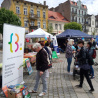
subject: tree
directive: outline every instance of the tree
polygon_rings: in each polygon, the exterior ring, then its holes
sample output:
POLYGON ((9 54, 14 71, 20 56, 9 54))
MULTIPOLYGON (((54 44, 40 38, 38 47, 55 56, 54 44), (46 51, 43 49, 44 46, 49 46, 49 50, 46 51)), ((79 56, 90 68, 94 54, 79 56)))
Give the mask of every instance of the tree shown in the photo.
POLYGON ((6 23, 15 25, 20 26, 21 26, 21 22, 18 16, 16 15, 11 11, 4 9, 6 8, 1 8, 3 9, 0 9, 0 33, 3 34, 3 24, 6 23))
POLYGON ((53 32, 53 28, 51 24, 48 24, 47 31, 48 33, 52 33, 53 32))
POLYGON ((82 25, 78 23, 74 22, 69 23, 64 25, 64 30, 69 29, 79 30, 82 31, 82 25))

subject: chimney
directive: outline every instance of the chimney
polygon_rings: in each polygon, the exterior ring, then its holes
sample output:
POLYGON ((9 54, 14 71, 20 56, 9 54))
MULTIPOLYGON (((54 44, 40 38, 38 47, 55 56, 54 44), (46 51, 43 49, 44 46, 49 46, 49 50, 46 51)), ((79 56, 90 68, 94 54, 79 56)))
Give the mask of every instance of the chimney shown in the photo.
POLYGON ((44 5, 46 6, 46 1, 44 1, 44 5))

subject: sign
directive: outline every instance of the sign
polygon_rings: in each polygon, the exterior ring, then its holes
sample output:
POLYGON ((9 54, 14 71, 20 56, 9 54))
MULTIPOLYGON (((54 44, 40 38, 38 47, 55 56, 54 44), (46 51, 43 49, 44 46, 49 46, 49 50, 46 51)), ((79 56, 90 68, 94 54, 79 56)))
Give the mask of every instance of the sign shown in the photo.
POLYGON ((60 55, 58 47, 57 39, 55 35, 53 38, 53 42, 54 50, 56 51, 57 55, 60 55))
POLYGON ((4 24, 3 31, 3 74, 2 87, 11 85, 15 85, 21 83, 23 80, 23 67, 19 68, 19 66, 23 65, 23 61, 24 47, 24 40, 25 28, 20 27, 12 25, 4 24))
POLYGON ((30 75, 31 75, 33 71, 29 60, 30 59, 26 59, 26 64, 29 74, 30 75))

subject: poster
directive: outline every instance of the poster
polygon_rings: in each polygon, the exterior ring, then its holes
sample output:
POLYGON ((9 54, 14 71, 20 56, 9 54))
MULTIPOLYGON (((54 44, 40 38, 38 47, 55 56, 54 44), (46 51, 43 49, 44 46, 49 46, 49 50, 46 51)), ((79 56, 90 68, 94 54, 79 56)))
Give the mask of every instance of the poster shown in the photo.
POLYGON ((26 62, 25 60, 27 68, 29 73, 29 75, 31 75, 33 71, 30 63, 29 59, 26 59, 26 62))
POLYGON ((54 49, 57 53, 57 55, 60 55, 58 47, 57 39, 55 35, 53 38, 53 43, 54 49))
POLYGON ((11 85, 15 85, 21 83, 23 80, 23 67, 19 68, 19 65, 20 67, 23 63, 24 46, 24 40, 25 28, 20 27, 12 25, 6 24, 4 24, 3 29, 3 71, 2 76, 3 74, 2 78, 3 76, 2 83, 2 87, 11 85))

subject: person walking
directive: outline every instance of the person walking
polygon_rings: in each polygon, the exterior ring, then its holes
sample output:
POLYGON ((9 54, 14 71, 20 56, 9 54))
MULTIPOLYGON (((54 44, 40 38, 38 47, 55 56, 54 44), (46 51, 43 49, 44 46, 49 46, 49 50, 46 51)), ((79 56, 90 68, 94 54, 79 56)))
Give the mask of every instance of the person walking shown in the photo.
POLYGON ((72 76, 72 71, 71 73, 70 68, 72 61, 73 53, 74 55, 75 51, 73 51, 72 47, 74 43, 74 40, 73 39, 69 39, 67 44, 66 51, 66 56, 68 65, 67 68, 68 74, 71 74, 72 76))
POLYGON ((40 77, 42 80, 43 85, 43 89, 42 93, 39 94, 39 96, 42 96, 46 94, 47 92, 47 78, 46 78, 48 66, 47 53, 42 47, 40 44, 41 43, 35 43, 33 46, 34 50, 37 52, 36 59, 36 71, 37 69, 36 82, 34 88, 31 92, 32 93, 37 93, 37 91, 39 83, 40 77))
POLYGON ((84 40, 83 42, 82 40, 78 42, 78 47, 80 48, 80 52, 79 53, 76 57, 78 62, 79 62, 80 72, 80 84, 79 85, 75 85, 77 86, 75 87, 82 88, 84 79, 84 75, 85 76, 88 83, 90 87, 90 90, 88 91, 93 92, 94 90, 94 89, 91 81, 89 77, 89 71, 90 67, 89 63, 87 59, 87 55, 86 51, 84 47, 84 40))
MULTIPOLYGON (((87 45, 87 52, 90 54, 88 55, 92 57, 94 48, 91 42, 88 42, 87 45)), ((94 70, 92 65, 90 65, 90 69, 91 79, 95 78, 94 75, 94 70)))

